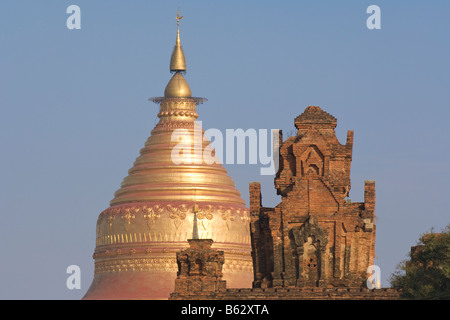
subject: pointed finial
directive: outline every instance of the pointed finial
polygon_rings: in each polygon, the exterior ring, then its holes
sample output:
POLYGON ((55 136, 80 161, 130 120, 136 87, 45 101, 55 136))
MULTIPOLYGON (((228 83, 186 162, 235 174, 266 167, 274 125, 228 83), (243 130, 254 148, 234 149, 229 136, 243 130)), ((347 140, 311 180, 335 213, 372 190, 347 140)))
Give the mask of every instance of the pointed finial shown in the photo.
POLYGON ((193 239, 199 239, 198 229, 197 220, 197 216, 196 205, 194 205, 193 213, 194 213, 193 230, 192 240, 193 239))
POLYGON ((177 18, 176 16, 177 23, 177 27, 179 27, 179 22, 183 17, 182 15, 180 18, 179 14, 179 10, 177 10, 177 18))
POLYGON ((195 192, 194 199, 194 203, 193 210, 192 210, 194 215, 193 228, 193 232, 192 239, 199 239, 198 231, 197 220, 197 215, 196 215, 198 211, 198 207, 196 203, 196 190, 195 192))
POLYGON ((177 14, 176 18, 177 22, 177 33, 176 44, 173 51, 170 64, 170 71, 173 72, 186 72, 186 63, 184 53, 181 46, 180 35, 179 30, 179 26, 180 20, 184 17, 179 15, 179 10, 177 10, 177 14))

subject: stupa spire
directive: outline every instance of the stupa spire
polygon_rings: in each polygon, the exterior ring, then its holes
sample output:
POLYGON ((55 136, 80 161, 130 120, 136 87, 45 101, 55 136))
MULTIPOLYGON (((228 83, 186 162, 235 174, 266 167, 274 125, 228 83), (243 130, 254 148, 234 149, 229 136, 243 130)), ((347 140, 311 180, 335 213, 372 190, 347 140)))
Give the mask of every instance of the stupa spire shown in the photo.
POLYGON ((178 9, 176 18, 177 22, 177 34, 176 43, 171 57, 170 64, 170 72, 175 73, 167 85, 165 89, 164 96, 167 98, 187 98, 191 97, 191 90, 188 84, 183 75, 186 71, 186 62, 184 53, 182 49, 179 28, 180 20, 184 17, 179 15, 179 11, 178 9))
POLYGON ((186 62, 184 53, 182 49, 180 37, 180 29, 179 31, 180 20, 184 17, 179 15, 179 11, 178 9, 176 18, 177 22, 177 32, 176 43, 171 57, 170 66, 170 72, 180 72, 185 73, 186 71, 186 62))

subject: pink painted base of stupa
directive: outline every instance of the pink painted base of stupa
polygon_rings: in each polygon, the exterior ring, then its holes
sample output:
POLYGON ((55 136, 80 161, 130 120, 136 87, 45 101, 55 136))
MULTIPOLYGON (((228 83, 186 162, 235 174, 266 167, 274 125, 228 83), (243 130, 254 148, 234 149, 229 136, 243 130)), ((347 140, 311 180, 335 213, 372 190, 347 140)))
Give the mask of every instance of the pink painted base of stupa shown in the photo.
MULTIPOLYGON (((126 272, 108 273, 96 275, 89 289, 82 300, 167 300, 175 287, 176 272, 158 271, 152 272, 126 272)), ((227 281, 227 288, 250 288, 254 276, 245 272, 224 276, 223 279, 227 281)))
POLYGON ((168 299, 171 293, 174 289, 174 280, 176 277, 176 272, 172 273, 164 272, 119 272, 117 273, 109 273, 100 275, 96 275, 90 287, 83 300, 155 300, 168 299))

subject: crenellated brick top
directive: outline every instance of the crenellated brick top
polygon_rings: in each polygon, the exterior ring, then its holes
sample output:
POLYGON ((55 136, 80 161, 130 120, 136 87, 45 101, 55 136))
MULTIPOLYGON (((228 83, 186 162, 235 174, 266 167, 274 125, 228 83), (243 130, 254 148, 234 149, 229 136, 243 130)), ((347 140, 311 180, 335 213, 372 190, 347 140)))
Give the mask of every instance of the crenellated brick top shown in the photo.
POLYGON ((296 127, 299 128, 299 126, 306 124, 327 124, 331 125, 336 126, 337 122, 336 118, 330 114, 324 111, 318 106, 308 106, 303 113, 296 117, 294 121, 296 127))

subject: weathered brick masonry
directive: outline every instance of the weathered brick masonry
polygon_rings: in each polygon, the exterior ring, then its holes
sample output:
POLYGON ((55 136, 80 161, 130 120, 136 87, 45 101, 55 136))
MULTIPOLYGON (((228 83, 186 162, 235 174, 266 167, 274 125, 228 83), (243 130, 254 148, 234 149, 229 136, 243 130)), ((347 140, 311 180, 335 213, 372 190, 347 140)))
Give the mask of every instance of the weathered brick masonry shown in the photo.
POLYGON ((395 300, 399 298, 399 290, 389 288, 375 289, 370 290, 366 288, 316 288, 271 288, 263 289, 259 288, 247 289, 227 289, 222 291, 212 292, 175 292, 171 294, 170 300, 395 300))
POLYGON ((283 201, 274 208, 267 208, 262 206, 259 183, 250 183, 250 196, 251 228, 255 278, 253 287, 278 287, 289 286, 300 287, 353 286, 360 287, 365 284, 367 267, 373 264, 375 249, 375 181, 366 181, 364 203, 353 203, 346 201, 350 188, 350 172, 353 142, 353 131, 348 131, 346 145, 341 145, 335 134, 336 118, 315 106, 310 106, 294 120, 298 133, 280 144, 280 168, 275 179, 275 188, 283 201))
POLYGON ((353 142, 353 131, 348 131, 346 144, 341 144, 335 135, 336 118, 316 106, 309 106, 294 122, 297 129, 297 135, 284 141, 280 133, 280 166, 275 178, 275 187, 282 200, 274 209, 262 206, 261 187, 257 182, 250 183, 250 202, 252 253, 254 274, 253 289, 226 289, 222 286, 218 286, 216 291, 200 290, 196 292, 185 290, 177 290, 171 295, 171 299, 348 299, 398 299, 399 292, 391 289, 380 289, 370 290, 366 288, 367 268, 374 264, 375 248, 375 181, 365 181, 364 194, 364 202, 351 202, 348 198, 351 185, 350 176, 353 142))

